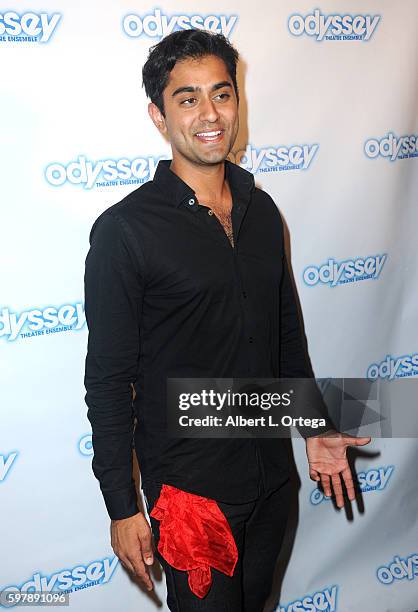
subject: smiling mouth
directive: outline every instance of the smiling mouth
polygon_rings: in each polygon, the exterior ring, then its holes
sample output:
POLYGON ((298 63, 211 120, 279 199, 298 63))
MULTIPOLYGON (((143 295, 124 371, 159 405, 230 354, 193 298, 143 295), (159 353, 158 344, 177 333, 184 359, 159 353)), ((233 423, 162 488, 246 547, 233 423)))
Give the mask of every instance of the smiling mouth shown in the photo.
POLYGON ((195 134, 195 135, 200 141, 205 142, 211 143, 213 142, 217 142, 221 140, 223 136, 223 130, 214 130, 210 131, 203 131, 195 134))

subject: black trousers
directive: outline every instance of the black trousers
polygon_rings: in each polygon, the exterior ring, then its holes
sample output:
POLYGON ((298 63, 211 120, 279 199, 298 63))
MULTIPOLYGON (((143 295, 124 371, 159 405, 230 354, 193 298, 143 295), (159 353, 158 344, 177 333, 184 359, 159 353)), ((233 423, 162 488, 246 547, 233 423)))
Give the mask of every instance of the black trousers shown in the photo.
MULTIPOLYGON (((167 605, 172 612, 262 612, 266 601, 270 594, 275 565, 284 537, 290 504, 290 482, 288 479, 280 488, 266 493, 262 485, 258 499, 249 503, 231 504, 216 502, 228 521, 238 549, 238 560, 232 578, 212 568, 212 584, 205 598, 199 598, 189 589, 187 572, 178 570, 169 565, 156 549, 155 554, 163 568, 166 576, 167 592, 167 605)), ((161 484, 150 481, 141 483, 148 512, 151 512, 160 493, 161 484)), ((150 516, 152 530, 156 548, 159 540, 159 521, 150 516)))

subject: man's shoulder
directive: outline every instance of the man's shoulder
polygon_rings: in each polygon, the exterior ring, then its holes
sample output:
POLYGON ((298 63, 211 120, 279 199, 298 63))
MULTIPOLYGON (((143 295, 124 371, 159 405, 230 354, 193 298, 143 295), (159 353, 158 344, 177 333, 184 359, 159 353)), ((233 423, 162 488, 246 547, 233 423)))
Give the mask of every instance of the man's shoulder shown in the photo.
POLYGON ((101 212, 95 220, 93 226, 99 222, 105 217, 110 216, 120 221, 130 221, 132 218, 140 216, 142 212, 146 209, 146 206, 156 194, 156 190, 152 180, 151 180, 144 183, 115 203, 108 206, 101 212))
POLYGON ((253 197, 258 205, 264 206, 274 214, 281 216, 275 201, 269 193, 257 185, 254 178, 254 174, 241 166, 227 159, 228 163, 228 167, 229 171, 237 182, 245 185, 245 187, 250 188, 253 192, 253 197))
POLYGON ((132 215, 139 214, 151 197, 155 196, 156 190, 152 180, 151 180, 144 183, 115 203, 107 207, 100 215, 110 214, 116 217, 128 218, 132 215))
POLYGON ((122 234, 126 234, 134 219, 140 219, 149 204, 156 193, 155 184, 150 180, 140 186, 115 203, 108 206, 95 218, 91 226, 90 233, 90 241, 93 234, 99 226, 107 226, 107 230, 110 234, 122 232, 122 234))
POLYGON ((263 202, 270 206, 273 205, 277 210, 277 206, 275 201, 271 195, 265 190, 261 187, 256 184, 255 185, 254 190, 257 197, 258 198, 263 202))
POLYGON ((259 186, 255 185, 254 192, 254 200, 256 203, 257 207, 262 207, 264 212, 270 215, 275 218, 278 222, 282 223, 282 218, 277 203, 269 193, 259 186))

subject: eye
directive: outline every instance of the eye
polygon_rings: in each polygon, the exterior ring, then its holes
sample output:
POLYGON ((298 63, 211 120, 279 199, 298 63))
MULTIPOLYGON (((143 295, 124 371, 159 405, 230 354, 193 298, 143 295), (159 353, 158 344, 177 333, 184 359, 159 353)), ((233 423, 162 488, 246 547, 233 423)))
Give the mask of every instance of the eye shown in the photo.
POLYGON ((226 92, 224 92, 219 94, 215 97, 225 101, 226 99, 230 98, 230 94, 226 92))
POLYGON ((180 104, 183 105, 187 105, 185 106, 192 104, 196 101, 196 98, 192 97, 186 99, 181 101, 180 104))

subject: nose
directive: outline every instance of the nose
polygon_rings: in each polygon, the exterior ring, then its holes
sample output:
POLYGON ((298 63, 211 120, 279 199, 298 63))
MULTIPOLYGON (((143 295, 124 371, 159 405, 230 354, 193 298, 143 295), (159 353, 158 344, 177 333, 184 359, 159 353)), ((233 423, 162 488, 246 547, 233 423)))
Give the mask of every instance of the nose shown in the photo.
POLYGON ((218 121, 219 115, 216 105, 210 97, 205 97, 201 99, 200 108, 199 107, 200 113, 199 118, 202 122, 206 121, 212 123, 218 121))

